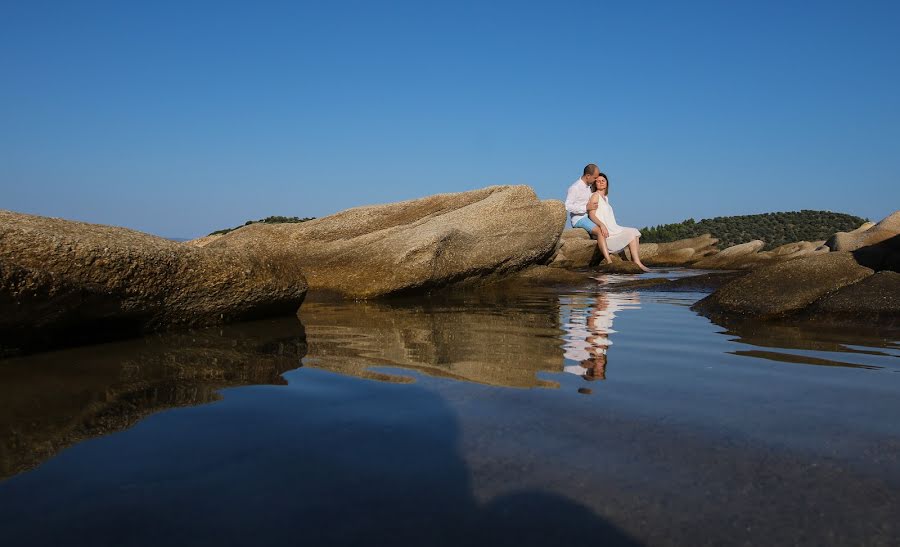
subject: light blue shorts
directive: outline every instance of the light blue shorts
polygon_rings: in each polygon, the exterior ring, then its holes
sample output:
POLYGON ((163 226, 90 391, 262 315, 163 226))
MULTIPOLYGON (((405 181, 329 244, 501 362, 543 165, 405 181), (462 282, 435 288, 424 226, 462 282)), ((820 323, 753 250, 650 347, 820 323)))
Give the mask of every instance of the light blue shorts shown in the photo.
POLYGON ((578 222, 574 224, 573 228, 581 228, 585 230, 592 235, 592 231, 598 226, 590 220, 588 216, 583 216, 578 222))

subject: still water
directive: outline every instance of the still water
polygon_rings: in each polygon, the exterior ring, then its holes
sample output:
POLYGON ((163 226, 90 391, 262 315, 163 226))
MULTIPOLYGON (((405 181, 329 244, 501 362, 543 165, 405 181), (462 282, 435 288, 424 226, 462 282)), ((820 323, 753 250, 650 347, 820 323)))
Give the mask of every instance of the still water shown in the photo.
POLYGON ((0 541, 5 545, 361 545, 503 545, 898 544, 900 528, 900 333, 790 326, 713 324, 688 308, 704 294, 614 290, 627 276, 604 276, 577 289, 538 289, 454 294, 374 303, 308 301, 294 317, 66 350, 0 361, 0 541))

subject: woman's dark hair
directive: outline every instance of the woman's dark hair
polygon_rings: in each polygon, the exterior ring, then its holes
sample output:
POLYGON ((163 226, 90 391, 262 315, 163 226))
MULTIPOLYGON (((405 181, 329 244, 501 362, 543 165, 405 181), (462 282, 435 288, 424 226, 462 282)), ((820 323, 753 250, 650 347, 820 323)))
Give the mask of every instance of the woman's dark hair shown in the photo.
MULTIPOLYGON (((602 176, 607 182, 607 187, 606 191, 604 195, 607 196, 609 195, 609 180, 606 174, 602 172, 600 172, 599 174, 598 172, 598 177, 602 176)), ((594 191, 596 191, 596 187, 595 185, 594 191)))

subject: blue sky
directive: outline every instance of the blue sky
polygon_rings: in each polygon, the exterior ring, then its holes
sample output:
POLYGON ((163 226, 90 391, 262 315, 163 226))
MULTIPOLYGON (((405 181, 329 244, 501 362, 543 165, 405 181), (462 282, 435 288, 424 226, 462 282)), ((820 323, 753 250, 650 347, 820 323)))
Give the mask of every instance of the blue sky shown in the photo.
POLYGON ((0 0, 0 208, 135 228, 168 237, 193 237, 267 215, 324 216, 349 207, 509 183, 528 183, 543 198, 560 198, 586 162, 596 162, 610 175, 612 200, 620 224, 640 226, 725 215, 822 208, 881 219, 900 205, 900 2, 447 2, 53 2, 0 0))

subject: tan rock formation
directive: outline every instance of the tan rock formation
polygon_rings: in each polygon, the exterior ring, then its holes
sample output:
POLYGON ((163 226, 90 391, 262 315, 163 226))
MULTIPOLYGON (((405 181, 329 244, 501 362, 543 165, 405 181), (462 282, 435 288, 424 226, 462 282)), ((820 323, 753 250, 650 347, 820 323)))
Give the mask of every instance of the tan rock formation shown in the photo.
POLYGON ((665 243, 640 243, 640 250, 642 262, 649 266, 657 265, 674 266, 681 266, 688 265, 702 258, 717 253, 716 244, 719 241, 708 233, 701 236, 665 243))
POLYGON ((528 186, 494 186, 474 191, 439 195, 397 203, 353 208, 331 216, 296 224, 252 224, 235 230, 208 244, 207 249, 256 249, 265 256, 285 253, 302 266, 311 290, 331 291, 355 298, 366 298, 415 289, 429 289, 457 282, 513 272, 551 257, 567 219, 563 204, 556 200, 540 201, 528 186))
POLYGON ((900 211, 896 211, 878 223, 867 227, 868 223, 851 232, 838 232, 826 241, 825 245, 833 251, 843 251, 848 252, 883 242, 900 234, 900 211))
POLYGON ((196 248, 129 229, 0 211, 0 348, 19 348, 30 345, 53 345, 69 339, 80 342, 108 337, 111 333, 132 334, 176 327, 214 324, 268 314, 294 313, 303 300, 307 287, 298 262, 273 253, 261 258, 253 253, 219 252, 196 248))
POLYGON ((558 268, 586 268, 598 264, 603 258, 596 241, 582 228, 563 230, 555 256, 549 265, 558 268))

